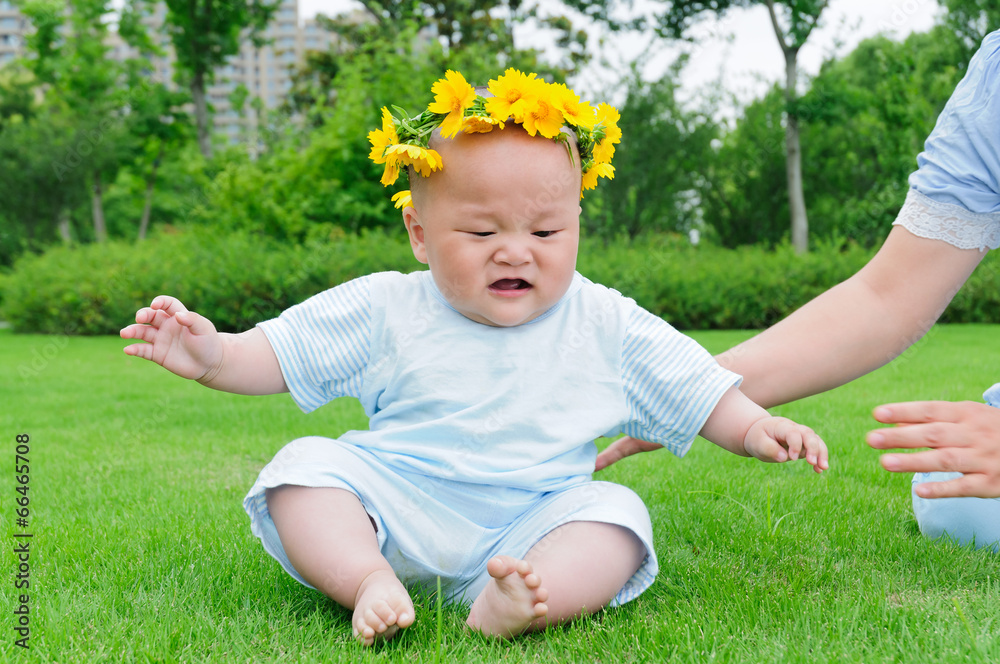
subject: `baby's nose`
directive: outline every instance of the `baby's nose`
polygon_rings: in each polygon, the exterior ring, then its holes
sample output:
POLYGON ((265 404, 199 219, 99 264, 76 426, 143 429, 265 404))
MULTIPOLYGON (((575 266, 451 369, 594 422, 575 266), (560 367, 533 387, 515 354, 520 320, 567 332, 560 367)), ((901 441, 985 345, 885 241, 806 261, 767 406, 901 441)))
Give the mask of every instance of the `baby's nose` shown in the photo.
POLYGON ((531 261, 531 253, 526 243, 515 239, 511 239, 504 242, 502 246, 496 251, 495 258, 496 262, 508 265, 515 266, 527 263, 531 261))

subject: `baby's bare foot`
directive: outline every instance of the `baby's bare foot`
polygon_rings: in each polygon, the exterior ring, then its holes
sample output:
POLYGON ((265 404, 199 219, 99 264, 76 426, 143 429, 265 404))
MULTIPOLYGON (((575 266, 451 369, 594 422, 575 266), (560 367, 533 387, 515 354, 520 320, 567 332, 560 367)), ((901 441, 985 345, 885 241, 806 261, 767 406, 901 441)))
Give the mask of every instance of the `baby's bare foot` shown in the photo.
POLYGON ((369 575, 362 583, 357 593, 353 618, 354 635, 365 645, 372 645, 376 639, 388 639, 393 637, 399 629, 410 626, 414 620, 414 609, 407 591, 390 570, 378 570, 369 575))
POLYGON ((536 620, 546 615, 548 609, 544 602, 548 599, 548 591, 541 586, 541 579, 535 574, 528 562, 507 556, 499 556, 491 559, 487 565, 487 570, 492 578, 472 605, 467 622, 468 626, 485 634, 508 638, 522 633, 536 620))

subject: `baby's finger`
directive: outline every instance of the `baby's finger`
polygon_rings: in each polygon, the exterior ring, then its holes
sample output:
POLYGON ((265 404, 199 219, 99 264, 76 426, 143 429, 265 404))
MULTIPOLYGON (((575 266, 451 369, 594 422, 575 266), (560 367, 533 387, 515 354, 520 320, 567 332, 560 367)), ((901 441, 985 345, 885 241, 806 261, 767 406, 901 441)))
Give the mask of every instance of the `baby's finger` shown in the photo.
POLYGON ((147 343, 136 343, 124 347, 123 351, 128 355, 148 360, 152 360, 154 346, 147 343))
POLYGON ((799 427, 793 425, 789 430, 785 432, 784 437, 785 445, 788 451, 790 460, 797 460, 802 452, 803 440, 803 433, 799 427))
POLYGON ((120 331, 120 337, 124 339, 136 339, 151 343, 154 340, 157 330, 154 326, 147 325, 136 324, 127 326, 120 331))
POLYGON ((766 462, 777 463, 788 461, 788 454, 784 446, 769 436, 761 436, 762 440, 754 446, 754 451, 752 455, 759 460, 766 462))
POLYGON ((828 451, 824 441, 814 432, 810 431, 804 438, 804 447, 806 451, 806 460, 813 466, 814 470, 818 473, 829 468, 828 455, 828 451))
POLYGON ((175 318, 181 325, 188 328, 191 333, 196 335, 207 334, 215 331, 214 325, 206 318, 194 312, 184 311, 177 314, 175 318))
POLYGON ((186 307, 175 297, 164 295, 159 295, 151 301, 150 308, 163 311, 170 316, 175 314, 188 311, 186 307))

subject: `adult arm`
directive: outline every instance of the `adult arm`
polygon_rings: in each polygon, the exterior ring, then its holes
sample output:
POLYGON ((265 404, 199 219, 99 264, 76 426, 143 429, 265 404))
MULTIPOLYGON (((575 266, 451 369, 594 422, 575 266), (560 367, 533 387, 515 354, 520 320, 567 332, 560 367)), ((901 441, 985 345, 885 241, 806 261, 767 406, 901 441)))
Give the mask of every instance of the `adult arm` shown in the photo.
POLYGON ((959 249, 945 242, 918 237, 901 226, 895 226, 876 256, 856 274, 808 303, 788 317, 767 330, 717 357, 720 364, 745 377, 741 388, 749 397, 764 407, 785 403, 839 386, 884 365, 901 354, 929 330, 986 253, 971 249, 959 249))
MULTIPOLYGON (((918 237, 901 226, 894 226, 879 252, 858 273, 819 296, 767 330, 716 357, 721 365, 745 377, 740 390, 765 409, 837 387, 890 362, 927 333, 986 253, 973 249, 960 249, 946 242, 918 237)), ((657 445, 626 436, 616 441, 598 455, 596 467, 598 471, 632 454, 659 449, 657 445)))

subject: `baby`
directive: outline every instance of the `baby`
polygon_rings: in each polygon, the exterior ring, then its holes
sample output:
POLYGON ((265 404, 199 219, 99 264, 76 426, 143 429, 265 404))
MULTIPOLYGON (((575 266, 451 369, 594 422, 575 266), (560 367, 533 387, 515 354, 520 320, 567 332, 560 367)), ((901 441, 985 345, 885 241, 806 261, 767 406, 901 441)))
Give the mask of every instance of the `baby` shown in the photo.
POLYGON ((374 274, 336 286, 239 335, 219 334, 211 322, 169 296, 158 296, 120 336, 144 341, 124 350, 212 388, 245 394, 289 393, 307 413, 345 394, 360 399, 370 420, 370 430, 292 441, 265 467, 244 501, 255 535, 293 577, 353 611, 353 633, 366 644, 389 637, 415 620, 408 587, 434 588, 439 577, 448 601, 471 603, 466 624, 484 634, 511 637, 629 601, 650 586, 658 570, 650 520, 643 502, 625 486, 592 481, 597 437, 623 432, 659 443, 683 456, 698 434, 734 453, 776 463, 803 457, 819 472, 828 467, 826 445, 811 429, 766 413, 738 390, 740 377, 721 368, 703 348, 617 292, 590 282, 575 271, 579 240, 581 184, 592 186, 595 175, 610 176, 616 114, 604 105, 598 110, 556 99, 565 90, 511 70, 490 85, 495 96, 489 104, 452 71, 434 87, 439 99, 423 115, 403 122, 384 112, 382 131, 373 132, 373 159, 386 165, 388 183, 400 167, 411 168, 412 193, 403 196, 403 219, 414 254, 430 271, 374 274), (542 103, 563 106, 555 130, 542 103))

